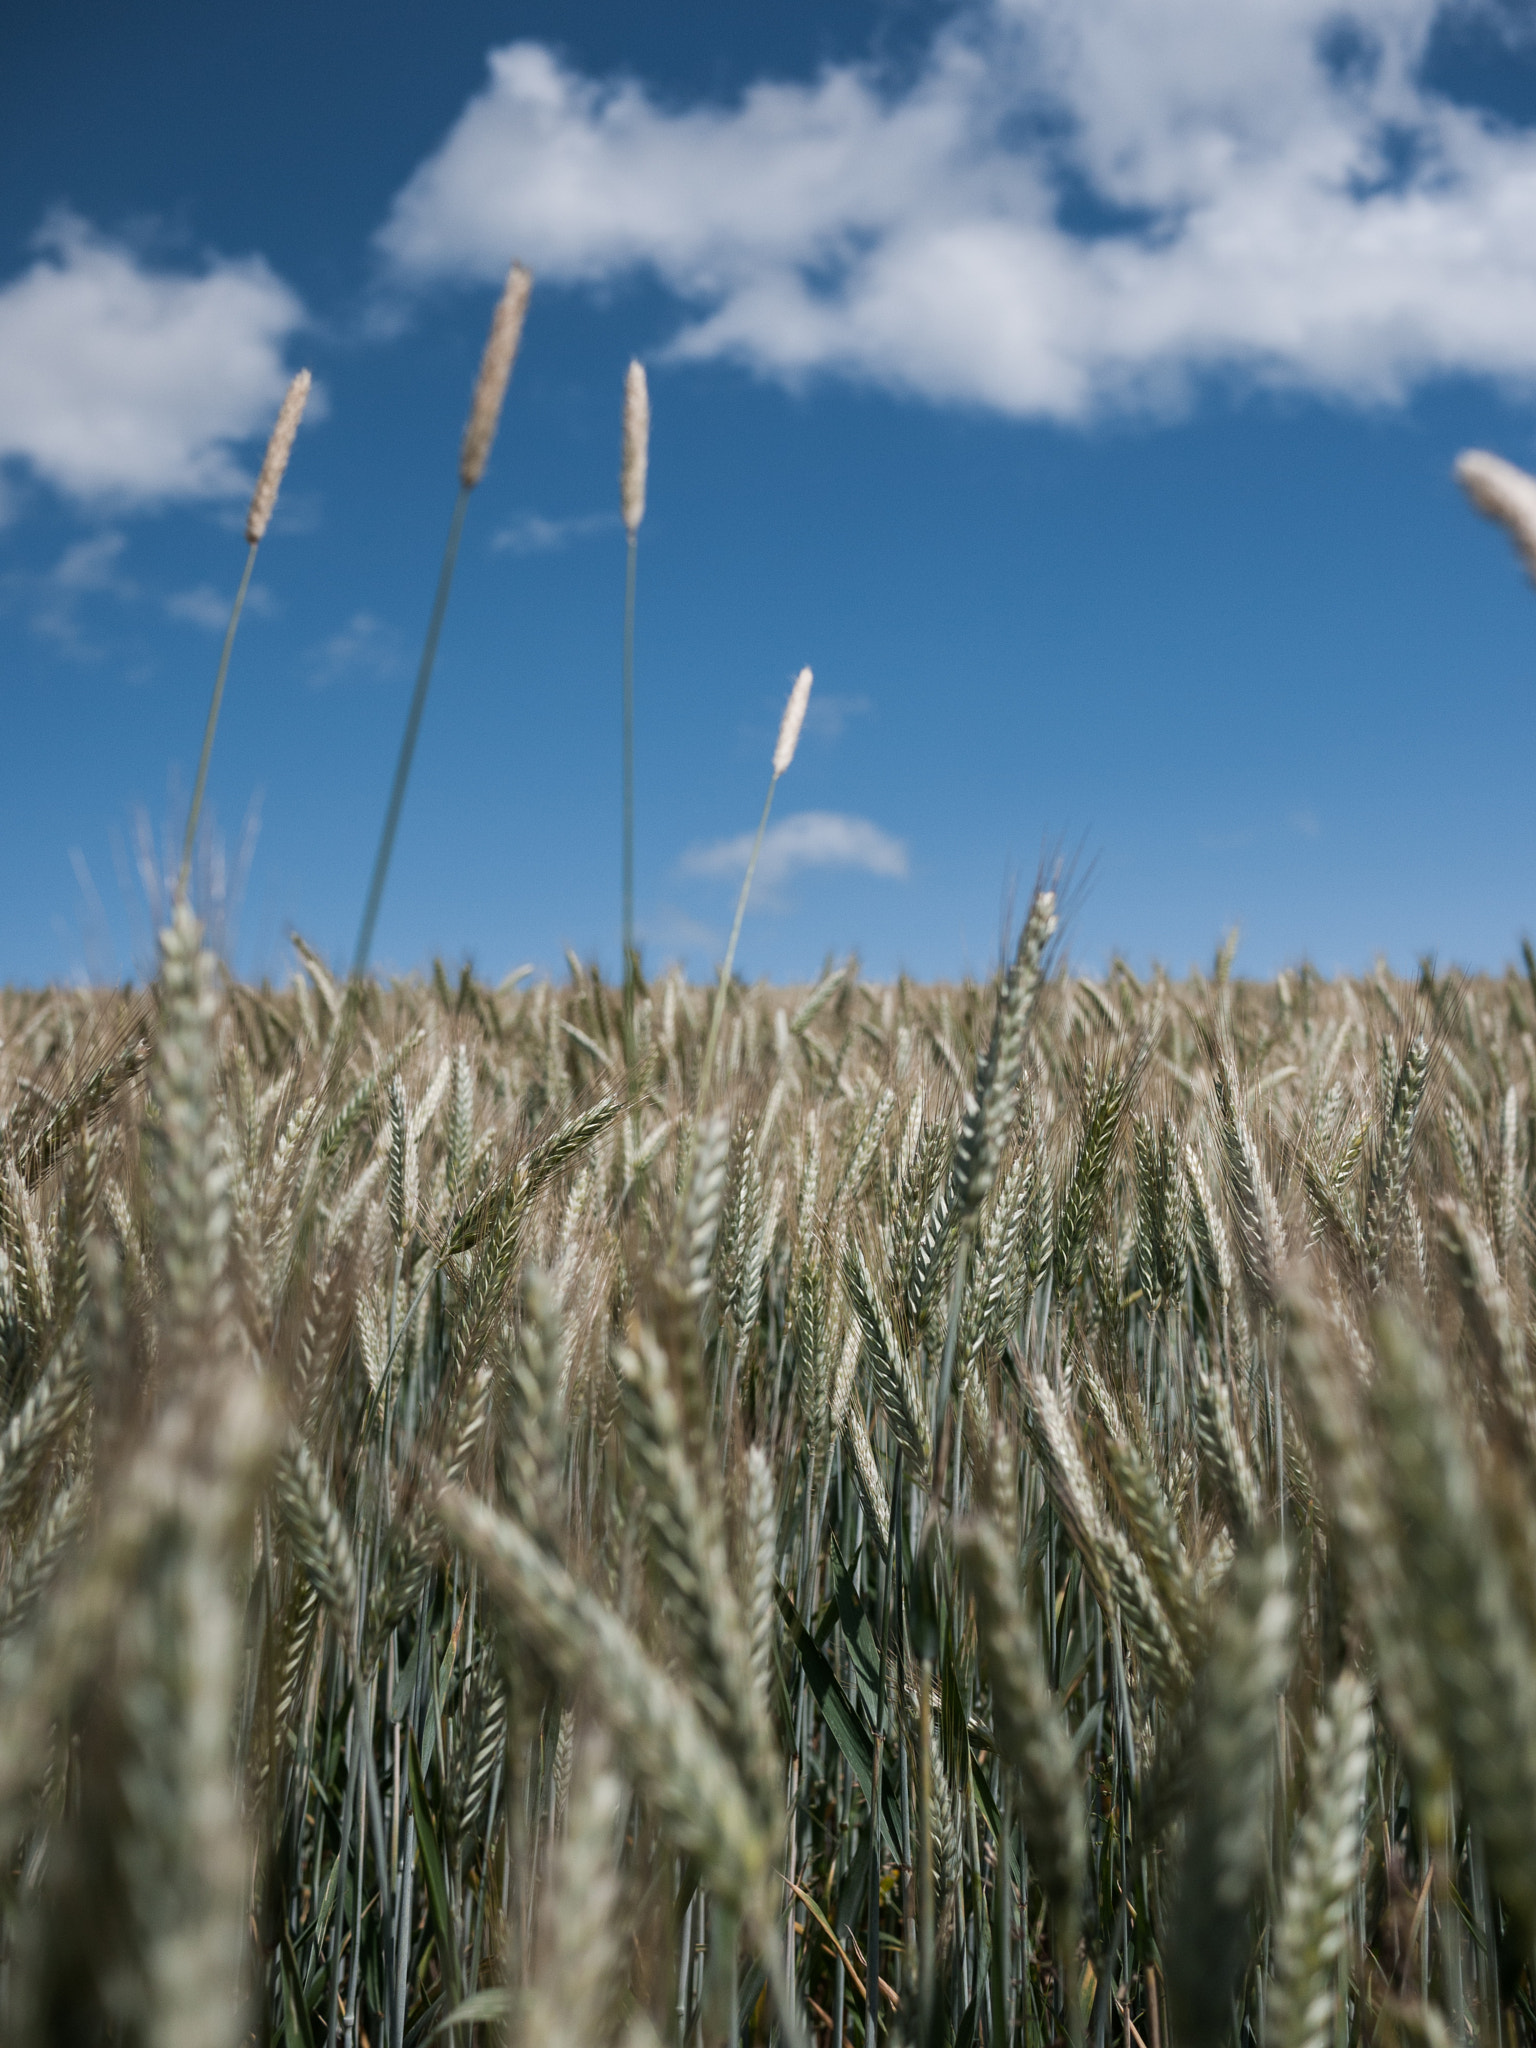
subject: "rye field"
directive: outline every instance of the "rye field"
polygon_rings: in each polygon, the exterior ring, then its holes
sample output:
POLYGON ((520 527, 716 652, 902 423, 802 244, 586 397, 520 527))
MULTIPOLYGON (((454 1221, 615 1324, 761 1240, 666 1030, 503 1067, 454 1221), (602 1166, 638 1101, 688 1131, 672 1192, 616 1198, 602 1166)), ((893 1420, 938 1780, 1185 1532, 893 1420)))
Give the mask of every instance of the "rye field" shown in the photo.
POLYGON ((231 979, 180 899, 147 988, 0 997, 0 2038, 6 2042, 384 2048, 509 2041, 533 2048, 1008 2042, 1150 2048, 1513 2045, 1536 2032, 1536 1377, 1531 1366, 1536 977, 1240 981, 1072 973, 1044 890, 985 985, 870 985, 852 962, 795 991, 730 983, 711 1073, 702 1065, 715 993, 671 976, 615 990, 574 962, 566 986, 339 980, 307 949, 285 990, 231 979))

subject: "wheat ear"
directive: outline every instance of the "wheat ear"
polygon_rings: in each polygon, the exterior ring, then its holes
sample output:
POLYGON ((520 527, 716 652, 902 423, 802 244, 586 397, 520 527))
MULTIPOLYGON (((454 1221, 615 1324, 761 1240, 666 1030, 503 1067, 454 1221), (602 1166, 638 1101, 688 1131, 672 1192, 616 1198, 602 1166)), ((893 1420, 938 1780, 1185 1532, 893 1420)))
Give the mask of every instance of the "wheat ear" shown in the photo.
POLYGON ((677 1851, 698 1856, 712 1887, 739 1912, 761 1910, 771 1846, 739 1777, 685 1692, 650 1661, 623 1622, 583 1588, 519 1526, 460 1491, 446 1491, 437 1498, 436 1513, 450 1537, 481 1569, 487 1590, 525 1640, 570 1690, 587 1698, 609 1729, 627 1774, 664 1823, 677 1851))
MULTIPOLYGON (((994 1183, 1003 1140, 1015 1114, 1023 1066, 1026 1028, 1040 983, 1042 956, 1056 925, 1055 898, 1051 891, 1037 891, 1020 935, 1016 954, 999 988, 993 1024, 985 1052, 978 1064, 974 1089, 957 1138, 948 1185, 947 1215, 960 1232, 943 1352, 935 1399, 933 1432, 941 1452, 954 1372, 962 1302, 968 1272, 974 1222, 994 1183)), ((936 1489, 941 1475, 933 1474, 936 1489)))
POLYGON ((1202 1706, 1190 1808, 1175 1882, 1174 1907, 1165 1950, 1168 1986, 1180 2042, 1191 2048, 1215 2048, 1230 2037, 1232 1995, 1246 1957, 1250 1905, 1266 1862, 1276 1758, 1276 1702, 1291 1673, 1295 1612, 1285 1551, 1279 1544, 1235 1567, 1232 1593, 1217 1624, 1210 1660, 1201 1682, 1202 1706))
POLYGON ((1536 1934, 1536 1652, 1479 1486, 1469 1444, 1440 1357, 1393 1309, 1381 1309, 1373 1320, 1380 1368, 1368 1396, 1382 1436, 1387 1491, 1418 1641, 1434 1648, 1429 1668, 1437 1699, 1442 1734, 1454 1759, 1470 1813, 1483 1829, 1491 1874, 1526 1943, 1536 1934))
POLYGON ((1368 1277, 1373 1290, 1385 1283, 1388 1262, 1403 1208, 1418 1118, 1428 1072, 1429 1051, 1424 1037, 1416 1035, 1411 1041, 1398 1072, 1371 1169, 1365 1212, 1365 1247, 1368 1277))
POLYGON ((1373 1725, 1369 1689, 1355 1672, 1347 1669, 1332 1683, 1317 1721, 1312 1753, 1309 1795, 1290 1860, 1281 1911, 1272 1942, 1272 1981, 1265 2012, 1264 2048, 1324 2048, 1332 2037, 1338 1988, 1338 1963, 1347 1942, 1349 1906, 1358 1881, 1362 1846, 1363 1804, 1373 1725))
POLYGON ((1294 1285, 1284 1294, 1286 1383, 1305 1429, 1330 1515, 1330 1538, 1375 1657, 1380 1698, 1385 1717, 1405 1754, 1418 1803, 1434 1834, 1440 1831, 1451 1782, 1451 1761, 1441 1734, 1429 1659, 1412 1626, 1404 1559, 1393 1536, 1379 1445, 1366 1426, 1361 1379, 1347 1324, 1294 1285))
POLYGON ((754 1644, 729 1572, 721 1511, 710 1476, 688 1453, 683 1416, 671 1385, 667 1361, 649 1330, 636 1329, 634 1347, 618 1346, 614 1355, 624 1389, 627 1444, 645 1488, 655 1560, 673 1597, 679 1627, 688 1648, 694 1691, 708 1725, 758 1799, 765 1820, 775 1811, 780 1794, 779 1771, 767 1717, 766 1687, 755 1684, 754 1644))
POLYGON ((1085 1879, 1087 1850, 1082 1801, 1069 1738, 1047 1678, 1036 1627, 1021 1598, 1017 1566, 996 1523, 980 1517, 956 1529, 956 1548, 976 1604, 978 1629, 993 1706, 993 1728, 1001 1753, 1015 1775, 1021 1812, 1033 1859, 1056 1918, 1059 1954, 1065 1961, 1074 1955, 1085 1879))
POLYGON ((591 2048, 611 2040, 626 1986, 627 1960, 621 1886, 617 1865, 625 1787, 609 1761, 606 1741, 596 1731, 585 1738, 574 1761, 568 1832, 557 1848, 547 1909, 541 1914, 542 1938, 531 1982, 520 1998, 516 2036, 523 2048, 591 2048))
POLYGON ((900 1342, 869 1271, 862 1249, 852 1242, 845 1253, 843 1271, 846 1292, 872 1366, 876 1390, 894 1436, 911 1462, 913 1476, 925 1472, 933 1457, 933 1441, 916 1369, 900 1342))
POLYGON ((1223 1138, 1225 1177, 1237 1232, 1241 1260, 1256 1297, 1267 1307, 1277 1299, 1278 1275, 1287 1260, 1284 1228, 1277 1201, 1245 1115, 1233 1055, 1224 1033, 1220 1033, 1212 1049, 1213 1079, 1223 1138))

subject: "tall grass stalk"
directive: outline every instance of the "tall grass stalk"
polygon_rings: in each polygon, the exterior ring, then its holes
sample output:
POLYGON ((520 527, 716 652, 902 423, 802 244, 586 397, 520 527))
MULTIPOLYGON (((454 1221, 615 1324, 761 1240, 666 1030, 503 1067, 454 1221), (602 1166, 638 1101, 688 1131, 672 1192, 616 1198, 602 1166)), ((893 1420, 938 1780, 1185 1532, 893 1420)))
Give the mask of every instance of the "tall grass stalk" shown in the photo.
POLYGON ((461 483, 455 502, 420 661, 397 760, 353 958, 352 978, 360 981, 368 967, 380 907, 448 602, 470 495, 470 487, 461 483))
POLYGON ((525 267, 515 262, 509 271, 484 350, 460 451, 459 489, 451 519, 436 590, 354 952, 352 978, 360 982, 368 966, 377 921, 450 592, 470 495, 481 480, 495 438, 522 331, 533 279, 525 267))
POLYGON ((621 465, 621 511, 626 534, 626 562, 622 670, 622 940, 624 981, 628 1008, 635 970, 634 895, 634 839, 633 702, 634 646, 638 536, 645 513, 650 422, 648 387, 643 365, 632 360, 625 379, 621 465))
POLYGON ((701 1109, 708 1095, 713 1075, 713 1064, 733 970, 734 959, 754 875, 765 835, 777 783, 793 760, 814 680, 810 667, 804 667, 798 673, 782 716, 765 803, 748 859, 717 989, 699 1077, 699 1104, 701 1109))
POLYGON ((303 368, 291 381, 272 431, 249 506, 245 529, 247 556, 226 629, 207 719, 189 812, 176 891, 178 898, 186 895, 211 754, 236 632, 249 589, 259 546, 267 530, 311 387, 311 373, 303 368))

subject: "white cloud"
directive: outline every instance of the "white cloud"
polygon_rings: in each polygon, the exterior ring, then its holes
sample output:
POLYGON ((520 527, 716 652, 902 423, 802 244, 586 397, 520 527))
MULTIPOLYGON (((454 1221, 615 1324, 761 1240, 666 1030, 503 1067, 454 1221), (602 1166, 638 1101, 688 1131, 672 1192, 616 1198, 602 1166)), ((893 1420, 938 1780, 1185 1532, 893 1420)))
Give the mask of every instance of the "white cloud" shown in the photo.
POLYGON ((1458 372, 1525 381, 1536 375, 1536 136, 1435 95, 1420 74, 1432 33, 1449 0, 1124 0, 977 0, 936 38, 914 81, 888 91, 872 65, 828 67, 812 83, 756 83, 733 104, 664 105, 633 80, 580 76, 538 43, 516 43, 491 54, 489 82, 398 196, 378 240, 398 279, 497 279, 514 252, 550 281, 584 284, 641 272, 659 276, 692 311, 672 346, 679 357, 732 357, 779 378, 825 370, 1011 414, 1080 420, 1118 406, 1168 406, 1208 371, 1367 402, 1392 402, 1429 375, 1458 372))
POLYGON ((51 568, 41 572, 9 570, 0 579, 0 611, 19 605, 25 607, 31 629, 42 638, 51 641, 59 652, 76 660, 95 660, 103 650, 89 638, 82 616, 94 601, 109 598, 119 603, 132 603, 139 596, 139 586, 120 567, 127 541, 123 533, 108 530, 94 533, 68 545, 51 568))
POLYGON ((865 695, 841 695, 829 692, 815 692, 808 707, 806 721, 808 730, 829 741, 836 741, 853 720, 871 714, 874 708, 871 699, 865 695))
POLYGON ((365 611, 359 611, 338 631, 310 650, 307 666, 311 685, 323 688, 353 676, 376 681, 387 681, 400 672, 403 662, 399 636, 394 627, 365 611))
POLYGON ((491 543, 492 548, 522 555, 557 551, 571 543, 617 527, 620 523, 617 513, 592 513, 553 518, 528 512, 495 534, 491 543))
MULTIPOLYGON (((227 629, 233 598, 233 590, 221 590, 208 583, 203 583, 189 589, 167 595, 163 607, 170 618, 202 627, 208 631, 222 633, 227 629)), ((259 616, 270 615, 272 607, 270 594, 263 585, 253 584, 247 592, 244 609, 248 613, 259 616)))
POLYGON ((152 268, 127 247, 108 240, 71 215, 57 214, 37 237, 37 261, 0 287, 0 459, 20 462, 39 478, 75 499, 128 504, 215 498, 250 487, 234 450, 240 442, 267 431, 287 383, 283 345, 304 319, 299 300, 260 258, 211 261, 197 274, 152 268))
POLYGON ((716 930, 673 905, 662 904, 640 920, 639 935, 650 946, 672 954, 691 953, 711 953, 721 944, 721 935, 716 930))
MULTIPOLYGON (((869 820, 851 815, 816 811, 793 814, 771 825, 764 838, 755 879, 768 896, 796 874, 809 869, 846 868, 895 879, 905 879, 908 869, 906 846, 869 820)), ((740 877, 745 871, 755 835, 749 833, 686 851, 680 864, 685 873, 705 877, 740 877)))
POLYGON ((109 530, 68 545, 49 575, 49 583, 60 591, 106 593, 127 599, 136 595, 136 586, 120 572, 118 565, 126 544, 124 534, 109 530))

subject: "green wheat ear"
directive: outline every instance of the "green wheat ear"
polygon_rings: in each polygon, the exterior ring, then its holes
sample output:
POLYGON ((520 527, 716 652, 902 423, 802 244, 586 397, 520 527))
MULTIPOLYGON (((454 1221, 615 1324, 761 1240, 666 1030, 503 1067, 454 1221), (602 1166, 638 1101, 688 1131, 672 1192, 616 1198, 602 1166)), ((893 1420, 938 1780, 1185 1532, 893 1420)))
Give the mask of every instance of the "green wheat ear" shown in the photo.
POLYGON ((1276 1766, 1277 1701, 1287 1685, 1293 1661, 1296 1613, 1286 1553, 1279 1544, 1235 1566, 1232 1589, 1215 1630, 1210 1658, 1201 1682, 1195 1765, 1174 1891, 1172 1921, 1165 1939, 1169 1993, 1180 2042, 1191 2048, 1212 2048, 1229 2037, 1232 1997, 1246 1959, 1250 1911, 1267 1862, 1276 1766))
MULTIPOLYGON (((569 1797, 569 1830, 557 1846, 532 1980, 518 1995, 516 2039, 526 2048, 603 2048, 615 2038, 622 2015, 628 1975, 622 1885, 618 1863, 626 1789, 610 1760, 607 1741, 594 1730, 564 1762, 574 1788, 569 1797)), ((570 1723, 561 1716, 562 1750, 576 1747, 566 1742, 570 1723)))
POLYGON ((1043 1663, 1038 1625, 1021 1596, 1018 1567, 1000 1528, 989 1516, 962 1525, 956 1532, 956 1548, 976 1604, 978 1632, 992 1703, 993 1730, 1018 1792, 1018 1807, 1042 1883, 1055 1915, 1058 1955, 1068 1965, 1075 1954, 1088 1856, 1082 1794, 1069 1737, 1043 1663))
POLYGON ((1311 1762, 1308 1800, 1293 1849, 1272 1950, 1272 1982, 1265 2015, 1264 2048, 1324 2048, 1333 2035, 1339 1961, 1347 1946, 1349 1906, 1359 1878, 1367 1769, 1370 1763, 1373 1727, 1369 1687, 1348 1668, 1332 1683, 1317 1721, 1311 1762))
POLYGON ((620 1618, 584 1589, 519 1526, 466 1495, 450 1490, 437 1497, 436 1512, 447 1534, 464 1555, 478 1565, 487 1594, 561 1684, 584 1695, 612 1738, 619 1760, 680 1854, 695 1857, 714 1894, 751 1927, 788 2035, 798 2048, 804 2036, 794 2013, 794 1993, 774 1968, 776 1944, 769 1898, 773 1838, 758 1816, 753 1798, 682 1685, 658 1668, 620 1618))
POLYGON ((1441 1735, 1454 1760, 1468 1813, 1483 1830, 1491 1875, 1527 1946, 1536 1927, 1536 1647, 1518 1599, 1519 1577, 1530 1561, 1509 1555, 1497 1539, 1497 1520, 1478 1471, 1474 1448, 1439 1352, 1390 1305, 1373 1316, 1379 1367, 1368 1401, 1383 1444, 1383 1468, 1414 1636, 1433 1651, 1429 1665, 1441 1735))

